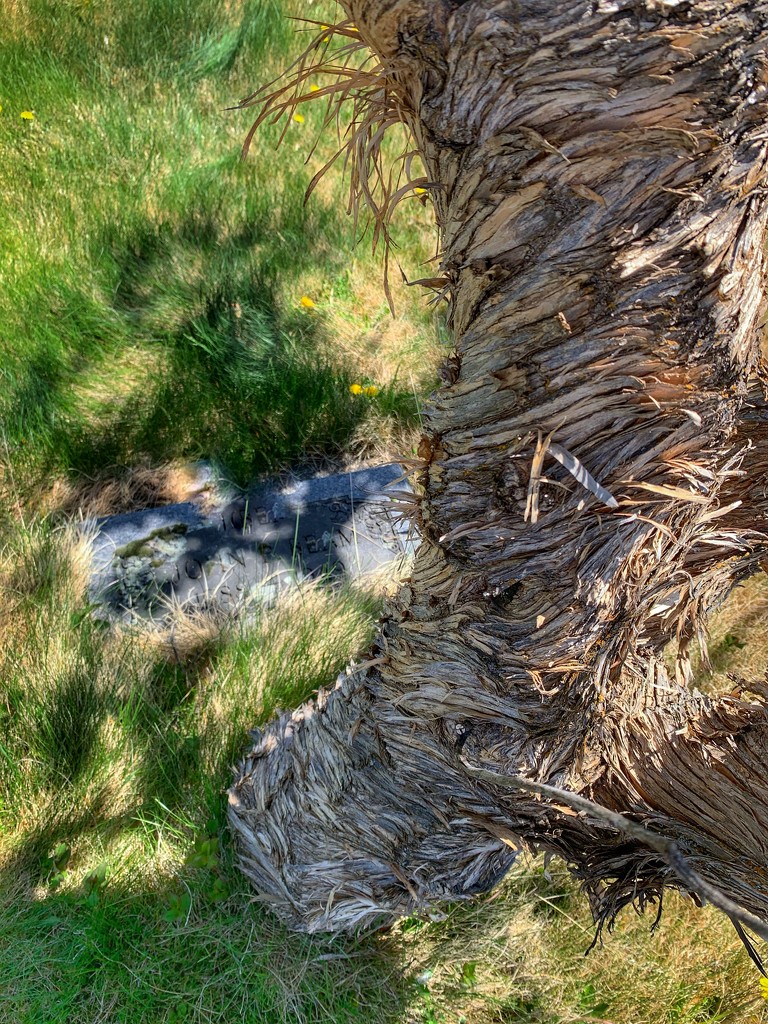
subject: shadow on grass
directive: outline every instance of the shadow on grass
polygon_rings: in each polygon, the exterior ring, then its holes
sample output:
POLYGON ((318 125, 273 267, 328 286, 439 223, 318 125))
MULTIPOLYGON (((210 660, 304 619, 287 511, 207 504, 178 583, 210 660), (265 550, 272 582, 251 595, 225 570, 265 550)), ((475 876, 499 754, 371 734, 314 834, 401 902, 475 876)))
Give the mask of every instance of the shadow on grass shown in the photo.
MULTIPOLYGON (((247 744, 247 729, 273 714, 275 704, 294 705, 337 675, 348 659, 351 645, 363 643, 380 604, 373 594, 340 591, 334 599, 310 592, 302 598, 305 612, 289 607, 240 624, 189 620, 182 635, 157 638, 139 631, 115 639, 81 602, 72 605, 44 579, 37 593, 29 592, 15 610, 27 633, 8 663, 0 711, 0 832, 6 831, 3 862, 8 876, 42 878, 52 850, 59 844, 104 849, 127 843, 153 856, 170 834, 176 848, 185 848, 203 827, 225 831, 224 794, 233 766, 247 744), (318 643, 317 629, 329 613, 336 613, 335 643, 318 643)), ((55 536, 48 527, 37 544, 45 551, 55 536)), ((60 560, 59 577, 67 572, 66 560, 60 560)))
POLYGON ((198 844, 204 853, 183 867, 176 878, 162 878, 150 887, 131 877, 131 866, 110 873, 67 870, 58 890, 49 884, 24 892, 12 878, 2 878, 0 961, 0 1001, 4 1018, 31 1024, 65 1024, 75 1020, 148 1024, 191 1022, 328 1024, 361 1021, 400 1021, 414 989, 394 951, 375 938, 359 940, 300 936, 287 932, 269 913, 256 906, 239 873, 216 852, 215 838, 198 844))
MULTIPOLYGON (((41 267, 39 287, 23 297, 28 307, 16 309, 18 342, 1 407, 7 454, 22 477, 33 482, 58 476, 102 478, 142 464, 156 465, 174 460, 210 459, 234 482, 244 486, 259 475, 290 468, 338 466, 373 405, 348 393, 357 368, 341 364, 318 309, 301 307, 302 279, 321 271, 324 279, 344 269, 348 223, 335 205, 316 200, 305 210, 299 179, 278 177, 274 194, 229 153, 200 167, 181 167, 170 180, 163 210, 153 218, 128 206, 124 217, 92 234, 89 260, 77 272, 69 265, 41 267)), ((376 414, 411 426, 418 424, 418 401, 411 386, 382 383, 375 401, 376 414)))
MULTIPOLYGON (((208 458, 220 463, 237 483, 245 483, 259 473, 270 472, 308 458, 339 456, 360 421, 361 407, 347 391, 352 377, 332 359, 317 316, 300 308, 283 310, 276 298, 276 266, 259 259, 259 244, 268 228, 258 222, 231 233, 207 211, 191 212, 177 226, 146 226, 131 238, 105 238, 104 245, 118 268, 114 308, 144 342, 153 371, 142 374, 144 383, 97 424, 85 423, 56 437, 52 448, 66 451, 69 471, 93 476, 106 466, 126 466, 140 459, 208 458)), ((301 234, 301 245, 280 260, 292 259, 296 269, 312 264, 314 245, 294 221, 283 228, 290 237, 301 234)))
MULTIPOLYGON (((369 408, 349 392, 355 369, 340 365, 317 311, 301 307, 299 293, 291 309, 278 299, 278 278, 288 272, 297 277, 321 261, 328 265, 328 253, 318 251, 318 239, 337 230, 335 210, 323 209, 305 221, 303 209, 287 202, 280 223, 274 224, 274 211, 254 207, 253 222, 233 229, 217 217, 214 202, 188 211, 180 221, 113 229, 94 242, 94 251, 109 255, 114 283, 110 310, 104 310, 104 320, 113 319, 114 338, 98 345, 99 324, 92 311, 76 329, 68 363, 29 364, 13 417, 20 422, 11 434, 30 434, 35 450, 48 452, 37 476, 64 470, 71 476, 97 477, 147 461, 210 459, 235 483, 245 485, 259 475, 293 467, 337 466, 369 408), (133 347, 133 354, 126 365, 125 353, 133 347)), ((411 388, 394 382, 381 388, 375 404, 382 415, 416 424, 419 410, 411 388)))
MULTIPOLYGON (((98 646, 82 651, 75 669, 48 680, 44 690, 27 692, 11 683, 6 689, 3 723, 5 739, 1 779, 9 801, 25 799, 38 810, 6 855, 5 869, 18 877, 41 874, 51 850, 62 841, 72 845, 87 835, 106 845, 121 832, 142 829, 155 842, 166 823, 191 803, 201 773, 197 761, 199 741, 186 706, 193 684, 189 671, 158 659, 145 674, 143 681, 125 693, 94 684, 99 668, 98 646), (127 804, 122 794, 125 773, 130 776, 131 798, 127 804)), ((215 805, 218 796, 210 794, 207 803, 215 805)))
MULTIPOLYGON (((61 776, 55 796, 2 862, 0 886, 0 1016, 30 1024, 64 1024, 75 1020, 156 1024, 160 1022, 336 1022, 400 1020, 415 991, 394 947, 373 937, 361 941, 303 937, 291 934, 254 902, 254 894, 234 865, 226 826, 226 784, 230 757, 244 745, 244 731, 236 722, 220 740, 209 772, 201 768, 201 740, 191 711, 192 696, 207 671, 215 670, 222 645, 204 643, 183 664, 157 659, 130 692, 84 690, 73 699, 69 676, 47 694, 32 717, 46 739, 36 754, 42 778, 53 765, 61 776), (62 761, 57 746, 67 729, 76 737, 112 715, 128 739, 129 761, 116 759, 114 750, 105 753, 102 774, 90 744, 91 778, 84 778, 84 764, 62 761), (110 772, 131 774, 132 799, 122 803, 110 772)), ((26 796, 32 803, 36 795, 31 785, 26 796)))

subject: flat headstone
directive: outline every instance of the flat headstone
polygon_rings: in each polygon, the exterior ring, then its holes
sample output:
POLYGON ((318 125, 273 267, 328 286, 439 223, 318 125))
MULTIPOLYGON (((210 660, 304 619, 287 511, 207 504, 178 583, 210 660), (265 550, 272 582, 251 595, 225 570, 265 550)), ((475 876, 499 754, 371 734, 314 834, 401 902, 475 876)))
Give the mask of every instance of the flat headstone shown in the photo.
POLYGON ((175 603, 200 608, 214 605, 230 610, 252 600, 271 601, 280 590, 310 578, 358 577, 412 552, 416 544, 389 490, 410 490, 397 463, 348 473, 309 479, 283 489, 268 485, 206 511, 191 501, 92 521, 94 570, 90 590, 91 600, 103 616, 130 621, 137 618, 162 619, 175 603))

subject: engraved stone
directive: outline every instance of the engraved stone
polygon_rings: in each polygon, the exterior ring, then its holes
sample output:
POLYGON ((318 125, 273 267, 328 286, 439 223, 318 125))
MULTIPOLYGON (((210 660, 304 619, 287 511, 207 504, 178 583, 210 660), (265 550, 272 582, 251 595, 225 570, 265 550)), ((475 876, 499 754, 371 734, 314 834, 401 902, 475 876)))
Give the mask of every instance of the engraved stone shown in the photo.
POLYGON ((103 617, 131 621, 137 618, 162 619, 175 603, 202 609, 215 605, 230 610, 251 600, 270 601, 283 589, 307 578, 336 579, 359 576, 414 551, 415 545, 409 526, 387 488, 410 492, 397 463, 354 472, 309 479, 283 489, 266 485, 208 511, 191 502, 100 519, 85 525, 93 530, 94 573, 91 582, 90 597, 103 617))

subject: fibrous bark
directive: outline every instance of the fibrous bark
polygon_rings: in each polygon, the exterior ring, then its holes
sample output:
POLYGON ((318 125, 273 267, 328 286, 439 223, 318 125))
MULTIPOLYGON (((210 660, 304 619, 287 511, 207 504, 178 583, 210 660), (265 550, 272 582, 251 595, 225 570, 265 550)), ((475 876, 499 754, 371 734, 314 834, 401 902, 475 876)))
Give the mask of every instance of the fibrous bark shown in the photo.
POLYGON ((673 868, 644 843, 568 806, 501 783, 519 776, 583 795, 671 840, 694 869, 745 908, 768 918, 768 718, 763 684, 712 700, 695 691, 690 680, 688 645, 704 638, 705 615, 766 556, 766 415, 759 343, 764 273, 768 3, 715 0, 463 0, 345 0, 348 16, 381 62, 381 93, 406 123, 424 162, 441 239, 441 271, 449 285, 455 351, 427 417, 417 514, 422 539, 411 575, 388 608, 368 662, 345 673, 331 692, 266 726, 241 765, 229 800, 242 866, 263 898, 297 928, 342 930, 386 922, 404 913, 483 892, 500 880, 524 845, 561 855, 584 884, 600 923, 626 904, 659 900, 665 886, 683 885, 673 868), (680 649, 672 678, 661 655, 675 638, 680 649))

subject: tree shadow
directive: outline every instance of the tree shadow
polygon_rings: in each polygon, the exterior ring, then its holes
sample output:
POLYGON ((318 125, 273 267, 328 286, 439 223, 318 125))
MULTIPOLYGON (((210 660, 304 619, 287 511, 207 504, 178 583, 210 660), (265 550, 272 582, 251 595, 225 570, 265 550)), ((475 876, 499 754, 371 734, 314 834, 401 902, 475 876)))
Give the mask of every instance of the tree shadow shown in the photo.
POLYGON ((215 655, 176 665, 158 656, 142 680, 126 692, 124 687, 101 689, 94 682, 100 655, 98 648, 91 648, 91 658, 84 657, 76 669, 50 681, 43 696, 28 697, 24 723, 15 729, 10 725, 7 739, 9 751, 24 750, 33 767, 27 778, 27 797, 32 803, 43 798, 45 811, 32 817, 3 862, 6 870, 17 877, 44 874, 50 851, 59 843, 75 844, 88 835, 107 845, 120 831, 164 826, 165 820, 189 806, 199 777, 199 738, 187 720, 186 706, 196 678, 215 655), (129 773, 133 797, 126 803, 119 773, 129 773), (117 728, 124 736, 122 756, 108 741, 117 728))
POLYGON ((147 355, 156 365, 99 423, 63 424, 52 444, 53 450, 65 450, 69 471, 93 476, 108 466, 129 466, 144 457, 153 460, 208 458, 221 464, 235 481, 243 484, 257 475, 310 459, 338 457, 360 421, 364 407, 349 394, 350 374, 334 360, 319 318, 301 307, 285 310, 277 300, 277 276, 289 261, 294 274, 314 265, 316 244, 289 210, 283 223, 272 228, 258 219, 231 232, 210 211, 189 211, 178 224, 144 225, 129 238, 108 234, 98 242, 118 269, 113 308, 143 338, 152 340, 147 355), (272 245, 264 257, 264 238, 272 230, 301 242, 290 254, 272 245))
MULTIPOLYGON (((34 307, 24 314, 34 322, 34 348, 11 373, 3 418, 11 461, 31 483, 58 478, 98 480, 123 476, 134 467, 206 459, 239 486, 283 469, 339 469, 362 422, 375 406, 349 393, 355 369, 340 362, 320 312, 302 300, 302 279, 343 273, 349 224, 335 204, 314 199, 310 208, 303 207, 299 180, 281 181, 273 198, 263 182, 238 180, 253 173, 231 155, 184 171, 158 214, 130 211, 89 238, 90 256, 78 279, 54 267, 45 270, 34 307)), ((394 381, 380 387, 375 404, 377 415, 413 425, 419 421, 418 401, 411 388, 394 381)))

